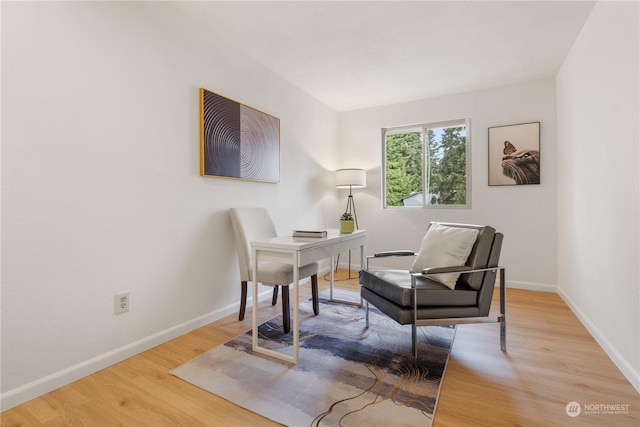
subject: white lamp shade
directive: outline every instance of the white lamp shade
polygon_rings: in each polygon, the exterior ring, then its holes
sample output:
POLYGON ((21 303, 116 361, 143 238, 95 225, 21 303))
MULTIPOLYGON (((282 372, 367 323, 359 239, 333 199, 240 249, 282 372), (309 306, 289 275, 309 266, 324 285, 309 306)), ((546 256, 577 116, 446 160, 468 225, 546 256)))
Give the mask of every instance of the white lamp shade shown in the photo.
POLYGON ((366 171, 363 169, 340 169, 335 171, 335 180, 337 188, 362 188, 366 187, 366 171))

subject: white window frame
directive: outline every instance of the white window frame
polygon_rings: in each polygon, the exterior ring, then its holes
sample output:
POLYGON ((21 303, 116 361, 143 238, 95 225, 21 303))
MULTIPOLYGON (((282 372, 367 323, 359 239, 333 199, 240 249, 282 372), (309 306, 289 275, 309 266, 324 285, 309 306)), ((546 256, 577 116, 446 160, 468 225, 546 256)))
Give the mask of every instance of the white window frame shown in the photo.
POLYGON ((383 209, 472 209, 472 189, 471 166, 472 162, 471 149, 471 118, 465 118, 459 119, 410 125, 396 126, 392 127, 382 128, 382 165, 381 176, 382 180, 381 185, 382 191, 381 200, 383 209), (465 161, 466 177, 465 183, 466 187, 466 204, 428 204, 424 195, 425 190, 428 189, 426 171, 428 166, 427 161, 428 157, 426 140, 426 129, 462 126, 464 125, 466 129, 465 144, 465 153, 466 157, 465 161), (413 130, 420 130, 423 136, 422 147, 422 178, 423 196, 422 205, 416 206, 387 206, 387 180, 386 173, 387 169, 386 148, 386 136, 390 133, 400 133, 409 132, 413 130))

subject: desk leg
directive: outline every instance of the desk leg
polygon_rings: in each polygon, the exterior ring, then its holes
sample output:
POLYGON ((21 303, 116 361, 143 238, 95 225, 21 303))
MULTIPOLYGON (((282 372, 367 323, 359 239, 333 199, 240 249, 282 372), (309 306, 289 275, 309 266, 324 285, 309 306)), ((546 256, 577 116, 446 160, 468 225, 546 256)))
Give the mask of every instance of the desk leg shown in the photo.
POLYGON ((258 255, 257 250, 252 250, 252 259, 254 260, 254 264, 252 269, 253 273, 253 277, 251 277, 253 288, 252 316, 252 348, 255 352, 258 347, 258 324, 257 319, 258 297, 258 283, 256 279, 257 275, 258 261, 258 255))
MULTIPOLYGON (((364 270, 365 269, 364 260, 365 260, 364 253, 364 244, 360 246, 360 271, 364 270)), ((362 295, 360 298, 360 305, 362 306, 364 305, 364 301, 362 297, 362 295)), ((360 295, 361 295, 361 291, 360 293, 359 291, 360 295)))
POLYGON ((335 256, 331 254, 330 263, 330 296, 329 300, 333 301, 334 278, 334 272, 335 256))
MULTIPOLYGON (((253 275, 252 279, 254 287, 253 292, 252 321, 252 351, 295 364, 298 362, 299 348, 299 280, 299 269, 294 267, 293 278, 294 297, 293 320, 293 356, 289 356, 276 351, 265 348, 259 346, 259 337, 257 317, 258 295, 258 283, 256 279, 258 270, 258 263, 259 251, 253 249, 253 275)), ((292 253, 292 261, 294 266, 298 265, 298 252, 292 253)))
MULTIPOLYGON (((362 298, 360 298, 360 302, 356 302, 352 301, 337 299, 333 297, 334 283, 334 271, 333 267, 335 260, 335 256, 331 256, 330 280, 330 293, 329 300, 333 302, 340 303, 360 307, 364 304, 362 298)), ((364 246, 361 246, 361 269, 363 269, 363 260, 364 246)))
POLYGON ((299 354, 299 268, 297 267, 299 263, 299 252, 296 251, 293 255, 293 272, 294 302, 292 307, 293 313, 293 329, 292 333, 293 337, 293 363, 297 363, 299 354))

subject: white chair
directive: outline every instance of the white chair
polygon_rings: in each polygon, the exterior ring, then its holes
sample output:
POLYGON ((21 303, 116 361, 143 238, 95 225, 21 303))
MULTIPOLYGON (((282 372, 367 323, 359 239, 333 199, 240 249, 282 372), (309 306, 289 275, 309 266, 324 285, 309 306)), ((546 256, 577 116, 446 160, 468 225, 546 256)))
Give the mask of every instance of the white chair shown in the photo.
MULTIPOLYGON (((245 314, 248 282, 252 280, 252 270, 253 266, 251 246, 251 241, 271 237, 278 237, 272 220, 266 208, 231 208, 230 212, 236 243, 238 255, 241 281, 241 302, 239 316, 239 320, 243 320, 245 314)), ((290 331, 289 285, 293 282, 293 266, 289 264, 284 264, 272 262, 259 262, 257 282, 274 287, 272 306, 277 303, 278 286, 282 287, 283 326, 285 334, 290 331)), ((318 263, 314 262, 299 268, 299 279, 311 277, 313 306, 314 314, 319 314, 317 275, 318 271, 318 263)))

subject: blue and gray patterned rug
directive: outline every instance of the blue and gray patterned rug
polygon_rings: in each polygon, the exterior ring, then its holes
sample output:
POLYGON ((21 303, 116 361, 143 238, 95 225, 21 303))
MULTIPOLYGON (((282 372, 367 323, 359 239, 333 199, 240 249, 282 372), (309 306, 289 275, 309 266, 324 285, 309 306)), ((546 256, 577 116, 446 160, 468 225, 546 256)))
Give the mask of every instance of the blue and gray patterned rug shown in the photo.
MULTIPOLYGON (((239 336, 224 344, 173 370, 172 374, 201 388, 265 417, 288 426, 431 426, 441 384, 455 332, 453 327, 419 327, 419 360, 415 364, 411 357, 411 327, 399 325, 372 308, 370 328, 366 330, 364 308, 334 303, 321 297, 319 315, 314 317, 310 301, 303 302, 300 307, 300 351, 298 364, 294 365, 251 353, 251 331, 239 336)), ((283 334, 280 315, 259 326, 261 345, 291 355, 292 333, 283 334)))

